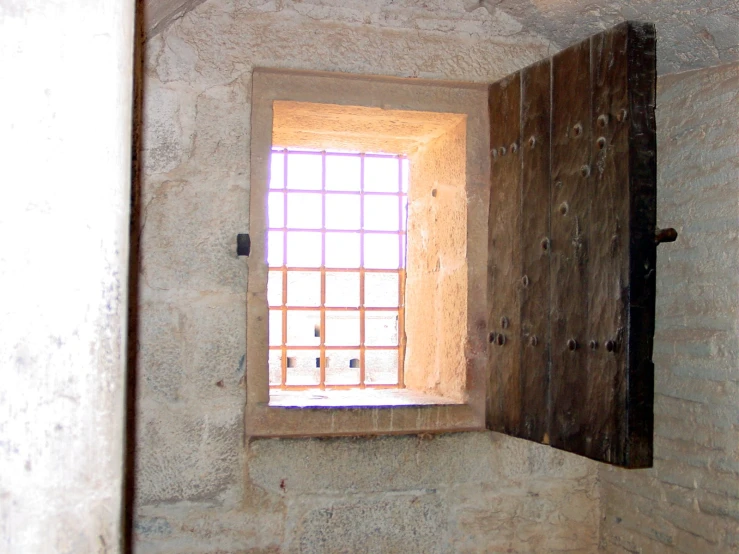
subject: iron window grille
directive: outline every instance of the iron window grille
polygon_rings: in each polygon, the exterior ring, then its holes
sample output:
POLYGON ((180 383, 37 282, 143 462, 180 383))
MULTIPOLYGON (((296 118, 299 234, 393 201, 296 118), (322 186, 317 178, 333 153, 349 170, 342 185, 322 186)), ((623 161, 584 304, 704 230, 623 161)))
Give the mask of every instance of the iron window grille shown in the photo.
POLYGON ((272 150, 268 205, 268 236, 267 240, 269 324, 269 362, 270 386, 281 389, 400 388, 404 387, 405 319, 404 311, 407 223, 408 159, 401 155, 315 151, 276 148, 272 150))

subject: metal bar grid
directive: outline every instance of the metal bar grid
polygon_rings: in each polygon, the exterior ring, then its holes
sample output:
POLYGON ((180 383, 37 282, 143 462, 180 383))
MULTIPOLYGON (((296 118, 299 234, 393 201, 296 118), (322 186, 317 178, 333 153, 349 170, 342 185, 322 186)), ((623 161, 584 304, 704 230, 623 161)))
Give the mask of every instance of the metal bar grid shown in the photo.
MULTIPOLYGON (((297 306, 289 305, 285 307, 289 311, 317 311, 321 309, 327 312, 342 312, 361 311, 359 306, 323 306, 323 309, 320 305, 310 306, 297 306)), ((367 312, 375 312, 396 311, 400 308, 397 306, 386 306, 382 307, 374 306, 365 306, 361 309, 367 312)), ((272 306, 269 310, 281 310, 283 306, 272 306)), ((354 273, 359 273, 359 271, 355 271, 354 273)))
MULTIPOLYGON (((341 233, 353 233, 360 234, 362 231, 359 229, 331 229, 309 228, 299 228, 277 227, 269 227, 268 231, 297 232, 317 232, 321 231, 326 234, 341 233)), ((364 231, 365 234, 380 235, 405 235, 404 231, 373 230, 371 231, 364 231)), ((383 269, 377 271, 393 271, 392 269, 388 270, 383 269)), ((395 196, 393 195, 381 195, 384 196, 395 196)))
MULTIPOLYGON (((273 271, 309 272, 320 272, 322 268, 311 266, 284 266, 270 266, 268 270, 273 271)), ((400 273, 404 273, 405 269, 391 269, 363 268, 364 273, 381 273, 385 274, 400 273)), ((326 267, 326 272, 348 272, 355 273, 359 272, 359 267, 350 268, 344 267, 326 267)))
POLYGON ((359 191, 326 190, 326 152, 297 151, 286 149, 273 149, 273 153, 283 154, 283 186, 269 190, 282 193, 282 226, 269 226, 268 231, 282 231, 282 264, 269 266, 269 272, 278 272, 281 277, 281 305, 270 306, 270 313, 278 311, 282 314, 280 344, 270 346, 269 351, 279 351, 281 355, 280 383, 270 385, 274 388, 297 390, 307 389, 390 388, 404 388, 405 315, 404 311, 406 234, 404 216, 404 203, 408 195, 403 189, 403 156, 330 152, 331 156, 359 157, 360 163, 359 191), (359 196, 359 229, 326 229, 326 201, 327 193, 359 196), (321 267, 304 267, 288 266, 288 234, 301 232, 318 232, 321 236, 321 267), (295 193, 321 195, 321 205, 322 211, 320 228, 298 228, 288 226, 288 195, 295 193), (321 189, 289 188, 288 162, 289 154, 306 154, 321 155, 321 189), (398 235, 398 251, 399 267, 386 269, 365 268, 365 239, 366 235, 398 235), (364 212, 366 196, 379 197, 398 197, 398 230, 365 230, 364 212), (342 233, 356 233, 359 237, 359 267, 326 267, 326 235, 342 233), (327 312, 359 312, 359 345, 326 345, 326 316, 327 312), (320 306, 292 306, 288 304, 288 273, 301 271, 320 273, 320 306), (359 306, 326 306, 326 273, 356 273, 359 277, 359 306), (398 159, 397 191, 378 192, 365 190, 365 158, 391 158, 398 159), (326 383, 327 351, 359 351, 359 383, 326 383), (318 332, 319 345, 288 345, 288 312, 312 311, 319 312, 320 320, 318 332), (396 306, 365 306, 366 274, 398 274, 398 299, 396 306), (366 313, 397 311, 397 344, 379 345, 366 345, 366 313), (288 384, 288 351, 318 351, 319 380, 317 384, 288 384), (367 351, 397 351, 397 384, 366 383, 367 351))
MULTIPOLYGON (((340 190, 333 190, 327 191, 331 193, 331 194, 347 196, 406 196, 406 193, 401 191, 399 192, 360 191, 340 190)), ((286 190, 292 193, 311 194, 320 195, 324 193, 324 190, 310 189, 290 188, 286 190)), ((270 189, 273 190, 278 190, 282 191, 284 189, 270 189)))
MULTIPOLYGON (((272 386, 273 389, 290 390, 324 390, 328 389, 333 390, 349 390, 358 388, 358 384, 331 384, 322 386, 318 384, 314 385, 288 385, 284 387, 280 386, 272 386)), ((362 388, 367 389, 384 390, 400 388, 397 384, 381 384, 367 383, 362 388)))
MULTIPOLYGON (((395 350, 399 347, 396 345, 366 345, 362 346, 358 344, 356 345, 330 345, 326 346, 326 350, 339 351, 359 350, 361 348, 366 351, 380 351, 395 350)), ((320 345, 287 345, 286 348, 290 350, 294 350, 298 351, 303 350, 305 351, 318 350, 320 345)), ((283 346, 270 346, 269 350, 280 350, 283 346)), ((318 311, 317 307, 314 311, 318 311)))

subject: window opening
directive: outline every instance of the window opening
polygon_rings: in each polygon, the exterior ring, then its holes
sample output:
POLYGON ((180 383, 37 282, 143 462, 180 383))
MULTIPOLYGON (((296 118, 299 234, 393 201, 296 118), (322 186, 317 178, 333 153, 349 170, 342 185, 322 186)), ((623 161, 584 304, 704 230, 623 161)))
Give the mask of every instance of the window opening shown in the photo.
POLYGON ((271 387, 283 389, 334 388, 404 388, 405 322, 405 280, 409 160, 403 155, 300 150, 274 148, 272 152, 268 204, 268 236, 267 240, 269 325, 269 381, 271 387))

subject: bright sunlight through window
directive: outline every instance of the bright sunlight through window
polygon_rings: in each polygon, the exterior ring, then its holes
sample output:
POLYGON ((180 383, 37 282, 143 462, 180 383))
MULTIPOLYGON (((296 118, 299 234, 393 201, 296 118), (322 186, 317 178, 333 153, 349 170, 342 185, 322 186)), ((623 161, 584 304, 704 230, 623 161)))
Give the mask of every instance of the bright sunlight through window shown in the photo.
POLYGON ((409 164, 407 158, 396 155, 273 149, 271 155, 271 173, 268 206, 268 226, 269 380, 270 386, 285 389, 318 388, 402 388, 405 339, 404 310, 407 198, 409 164))

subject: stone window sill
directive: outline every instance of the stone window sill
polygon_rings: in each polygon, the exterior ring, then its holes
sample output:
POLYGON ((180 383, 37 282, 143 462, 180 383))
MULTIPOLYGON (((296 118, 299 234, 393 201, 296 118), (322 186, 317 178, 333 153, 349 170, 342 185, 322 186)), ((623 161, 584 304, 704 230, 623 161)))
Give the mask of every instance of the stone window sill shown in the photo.
POLYGON ((401 406, 458 405, 464 403, 441 396, 434 395, 408 389, 358 389, 326 390, 273 390, 270 394, 269 406, 283 408, 375 408, 401 406))
MULTIPOLYGON (((272 437, 301 437, 358 436, 397 434, 420 434, 485 430, 484 413, 469 404, 452 404, 444 403, 420 404, 409 397, 404 400, 410 403, 405 405, 393 404, 357 406, 332 406, 309 400, 305 406, 298 406, 298 401, 285 399, 283 405, 247 404, 246 433, 249 438, 272 437)), ((400 401, 403 396, 396 393, 395 401, 400 401)), ((388 396, 385 401, 394 401, 388 396)), ((365 404, 372 403, 362 399, 365 404)))

